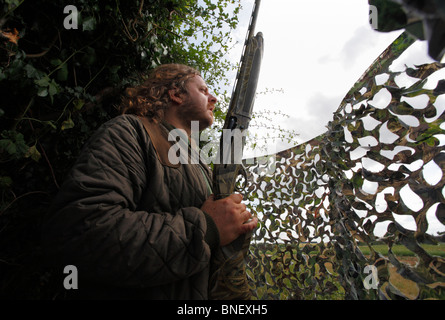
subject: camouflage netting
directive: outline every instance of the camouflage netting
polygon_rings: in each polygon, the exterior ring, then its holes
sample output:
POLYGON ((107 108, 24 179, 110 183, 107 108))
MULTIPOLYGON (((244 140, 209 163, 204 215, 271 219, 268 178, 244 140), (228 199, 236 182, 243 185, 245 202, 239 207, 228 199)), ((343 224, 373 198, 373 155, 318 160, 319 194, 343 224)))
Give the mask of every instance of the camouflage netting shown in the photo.
POLYGON ((445 165, 444 140, 441 136, 444 132, 445 80, 440 80, 434 89, 424 88, 429 76, 444 66, 437 63, 408 68, 402 72, 391 72, 390 66, 415 40, 404 33, 379 57, 346 96, 329 124, 326 133, 306 143, 247 165, 248 181, 245 197, 250 200, 250 209, 258 215, 261 225, 254 235, 247 257, 247 274, 253 297, 259 299, 419 299, 434 298, 445 299, 445 259, 429 254, 422 246, 426 244, 436 244, 441 238, 428 232, 433 217, 443 230, 445 223, 444 176, 445 165), (392 252, 393 245, 403 245, 415 254, 416 260, 411 264, 392 252), (378 239, 388 247, 388 254, 384 256, 374 250, 372 246, 378 239), (417 82, 407 87, 398 85, 400 77, 416 78, 417 82), (370 254, 364 255, 358 245, 369 245, 370 254), (411 226, 402 222, 412 220, 411 226))

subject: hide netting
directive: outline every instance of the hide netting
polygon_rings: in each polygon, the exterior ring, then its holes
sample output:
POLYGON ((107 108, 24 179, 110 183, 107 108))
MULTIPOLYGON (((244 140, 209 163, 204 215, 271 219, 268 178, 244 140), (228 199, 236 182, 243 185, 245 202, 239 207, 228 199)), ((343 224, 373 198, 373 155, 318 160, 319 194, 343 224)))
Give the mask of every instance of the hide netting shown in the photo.
POLYGON ((427 249, 444 241, 445 217, 444 185, 445 181, 445 112, 445 80, 430 80, 444 66, 438 62, 412 67, 399 71, 392 69, 393 64, 415 40, 404 32, 381 54, 347 94, 334 114, 325 133, 307 142, 276 154, 253 159, 246 160, 247 182, 244 197, 249 203, 249 209, 259 217, 260 225, 254 234, 245 259, 249 286, 254 299, 445 299, 445 260, 427 249), (413 254, 409 260, 394 249, 401 246, 413 254), (387 251, 377 250, 377 245, 387 251))

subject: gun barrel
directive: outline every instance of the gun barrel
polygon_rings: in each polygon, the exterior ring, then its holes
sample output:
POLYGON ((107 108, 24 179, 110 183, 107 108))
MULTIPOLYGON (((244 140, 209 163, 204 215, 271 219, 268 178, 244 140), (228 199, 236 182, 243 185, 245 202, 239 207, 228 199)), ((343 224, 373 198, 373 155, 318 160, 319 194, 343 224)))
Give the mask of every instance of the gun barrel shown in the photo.
POLYGON ((246 67, 241 75, 240 81, 239 96, 236 101, 236 105, 234 108, 234 113, 248 118, 250 120, 258 82, 263 53, 263 46, 264 42, 262 33, 258 33, 256 36, 250 39, 246 55, 246 67))
MULTIPOLYGON (((252 44, 252 42, 261 42, 261 57, 262 55, 263 40, 262 33, 258 33, 255 38, 255 29, 260 6, 262 0, 256 0, 253 9, 242 53, 240 61, 240 67, 237 73, 233 89, 229 107, 228 116, 236 110, 240 110, 238 101, 242 91, 242 85, 246 83, 245 77, 250 75, 250 73, 253 57, 253 52, 258 49, 258 45, 252 44), (257 39, 261 37, 261 40, 251 40, 253 39, 257 39)), ((255 79, 255 90, 256 88, 257 79, 255 79)), ((259 70, 259 64, 257 68, 259 70)), ((245 111, 244 115, 247 113, 245 111)))
POLYGON ((251 38, 254 36, 255 29, 258 15, 261 2, 261 0, 256 0, 254 4, 253 12, 251 18, 248 29, 249 31, 247 35, 246 42, 251 38))

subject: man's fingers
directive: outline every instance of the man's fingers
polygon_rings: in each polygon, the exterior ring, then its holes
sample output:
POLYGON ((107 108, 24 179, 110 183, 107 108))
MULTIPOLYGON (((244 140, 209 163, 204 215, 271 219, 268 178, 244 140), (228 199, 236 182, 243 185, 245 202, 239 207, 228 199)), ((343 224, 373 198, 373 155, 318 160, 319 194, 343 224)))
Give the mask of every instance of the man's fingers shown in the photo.
POLYGON ((252 220, 243 224, 240 229, 242 234, 249 232, 255 229, 256 228, 258 223, 258 219, 255 217, 253 217, 252 220))
POLYGON ((241 203, 242 199, 243 201, 243 196, 240 194, 231 194, 230 196, 235 203, 241 203))
POLYGON ((243 222, 245 222, 249 220, 252 216, 252 215, 249 211, 245 210, 242 213, 242 214, 244 218, 243 222))

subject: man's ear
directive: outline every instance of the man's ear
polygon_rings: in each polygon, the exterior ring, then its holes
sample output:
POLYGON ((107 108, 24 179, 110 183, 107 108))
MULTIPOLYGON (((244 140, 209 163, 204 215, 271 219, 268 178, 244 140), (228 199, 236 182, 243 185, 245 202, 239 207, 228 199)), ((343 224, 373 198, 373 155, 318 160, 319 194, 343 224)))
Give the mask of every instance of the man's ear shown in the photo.
POLYGON ((182 94, 180 93, 178 89, 175 88, 168 91, 170 99, 178 104, 182 104, 184 101, 182 94))

